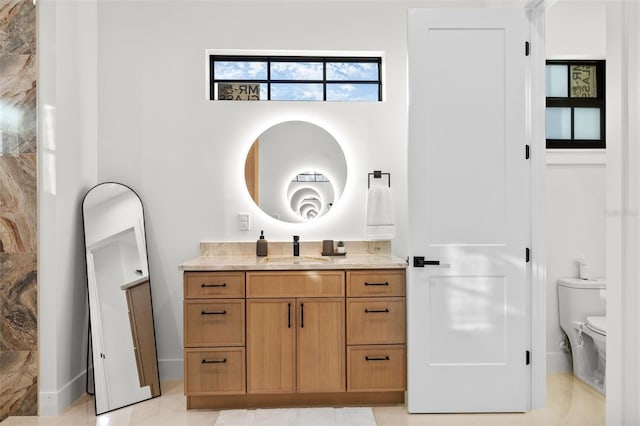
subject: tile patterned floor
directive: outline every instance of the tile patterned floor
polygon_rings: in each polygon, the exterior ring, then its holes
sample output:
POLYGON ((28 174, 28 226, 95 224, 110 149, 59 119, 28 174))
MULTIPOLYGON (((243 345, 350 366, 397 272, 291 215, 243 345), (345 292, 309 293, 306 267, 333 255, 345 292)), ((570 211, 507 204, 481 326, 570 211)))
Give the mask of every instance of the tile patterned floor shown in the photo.
MULTIPOLYGON (((451 414, 429 415, 409 415, 403 405, 380 407, 374 407, 374 413, 378 426, 549 426, 596 426, 605 425, 605 398, 568 374, 555 373, 548 376, 547 388, 548 400, 546 408, 519 414, 451 414)), ((87 425, 106 426, 143 426, 214 425, 218 412, 209 410, 186 410, 182 381, 162 382, 162 396, 151 400, 96 417, 94 413, 93 399, 85 394, 62 414, 56 417, 10 417, 0 424, 2 426, 83 426, 87 425)))

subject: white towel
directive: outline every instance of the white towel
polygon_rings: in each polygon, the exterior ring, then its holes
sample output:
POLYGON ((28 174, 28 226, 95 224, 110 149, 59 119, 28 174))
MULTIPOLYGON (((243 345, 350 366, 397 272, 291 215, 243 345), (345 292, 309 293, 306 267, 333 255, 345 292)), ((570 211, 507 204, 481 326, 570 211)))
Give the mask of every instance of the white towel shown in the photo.
POLYGON ((374 182, 370 187, 367 194, 366 211, 366 228, 365 235, 368 240, 386 240, 395 238, 395 227, 394 218, 393 199, 391 189, 385 184, 374 182))

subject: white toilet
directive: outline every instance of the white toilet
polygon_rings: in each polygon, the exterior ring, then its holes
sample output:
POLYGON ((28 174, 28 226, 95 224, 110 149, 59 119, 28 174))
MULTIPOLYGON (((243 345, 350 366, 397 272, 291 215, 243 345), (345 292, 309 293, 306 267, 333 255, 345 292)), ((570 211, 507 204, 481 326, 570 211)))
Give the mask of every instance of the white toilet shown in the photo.
POLYGON ((603 279, 585 280, 575 278, 558 279, 558 293, 560 325, 570 341, 574 375, 587 384, 603 394, 605 393, 606 339, 606 284, 603 279))

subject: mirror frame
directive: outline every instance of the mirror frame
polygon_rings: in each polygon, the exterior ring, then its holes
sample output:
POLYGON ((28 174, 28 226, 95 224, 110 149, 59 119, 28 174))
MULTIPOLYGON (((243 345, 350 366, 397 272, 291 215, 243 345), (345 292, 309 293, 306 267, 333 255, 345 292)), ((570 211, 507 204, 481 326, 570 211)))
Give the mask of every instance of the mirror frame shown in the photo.
POLYGON ((116 182, 102 182, 89 189, 84 196, 81 204, 84 245, 89 314, 87 353, 87 393, 94 395, 94 407, 97 416, 108 412, 157 397, 161 395, 154 316, 153 309, 144 208, 141 198, 133 189, 126 185, 116 182), (112 407, 108 400, 108 382, 104 366, 96 367, 96 359, 106 359, 106 355, 98 350, 102 345, 102 332, 98 332, 96 324, 103 326, 98 299, 97 283, 94 269, 90 271, 90 257, 93 251, 109 241, 124 241, 116 237, 129 232, 133 232, 138 252, 138 265, 146 269, 136 269, 136 274, 141 273, 141 278, 126 281, 120 288, 125 294, 123 299, 124 309, 133 343, 132 357, 136 367, 139 387, 137 390, 144 395, 133 396, 112 407), (140 212, 131 222, 132 226, 127 223, 122 230, 107 235, 95 241, 88 241, 87 210, 92 207, 85 206, 89 196, 98 189, 109 185, 120 187, 121 191, 113 197, 107 197, 104 201, 128 193, 138 201, 140 212), (104 380, 96 380, 97 370, 104 376, 104 380), (92 380, 93 393, 89 392, 90 377, 92 380), (141 224, 137 233, 134 227, 137 223, 141 224), (144 266, 142 256, 141 247, 144 251, 144 266), (149 387, 148 392, 140 390, 149 387))

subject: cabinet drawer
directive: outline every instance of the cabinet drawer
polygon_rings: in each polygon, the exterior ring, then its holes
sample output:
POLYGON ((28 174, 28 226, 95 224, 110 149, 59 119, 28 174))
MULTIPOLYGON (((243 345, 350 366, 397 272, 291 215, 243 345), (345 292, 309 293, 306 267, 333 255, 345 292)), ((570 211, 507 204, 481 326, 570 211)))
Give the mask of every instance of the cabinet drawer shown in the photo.
POLYGON ((358 299, 347 299, 347 345, 362 344, 383 344, 406 343, 405 321, 405 298, 360 298, 358 299))
POLYGON ((195 298, 243 298, 245 294, 245 285, 244 272, 184 272, 184 298, 188 299, 195 298))
POLYGON ((209 301, 197 300, 184 300, 184 347, 205 346, 244 346, 245 311, 245 300, 213 300, 209 301))
POLYGON ((406 347, 402 345, 397 345, 381 346, 360 346, 347 348, 347 391, 401 391, 406 389, 406 347))
POLYGON ((347 297, 369 297, 392 296, 405 296, 405 270, 359 270, 357 271, 347 271, 347 297))
POLYGON ((345 276, 344 271, 285 271, 281 272, 246 272, 246 278, 247 298, 252 298, 297 297, 343 297, 345 293, 345 276))
POLYGON ((185 349, 185 392, 190 395, 207 394, 245 394, 245 348, 220 348, 208 350, 185 349))

